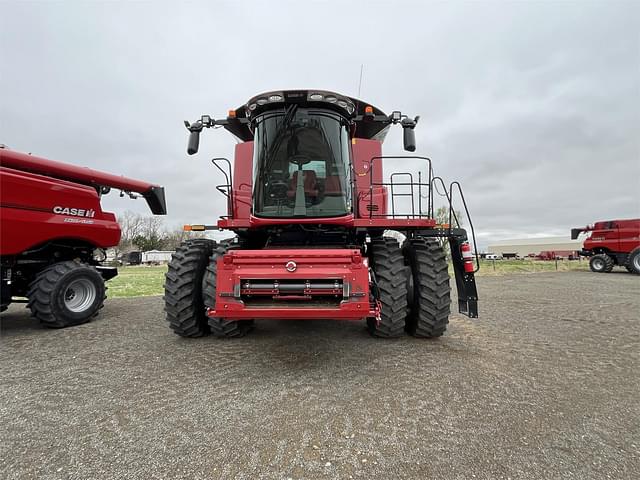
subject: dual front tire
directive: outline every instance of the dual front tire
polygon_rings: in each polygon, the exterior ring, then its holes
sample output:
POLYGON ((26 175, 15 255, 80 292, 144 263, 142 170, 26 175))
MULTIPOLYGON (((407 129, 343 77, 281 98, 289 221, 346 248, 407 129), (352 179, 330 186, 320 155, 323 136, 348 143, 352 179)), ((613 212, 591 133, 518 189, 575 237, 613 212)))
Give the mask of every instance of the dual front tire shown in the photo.
POLYGON ((406 239, 402 250, 395 239, 384 237, 371 241, 369 255, 374 279, 374 295, 380 302, 380 320, 368 319, 368 330, 374 336, 387 338, 400 337, 405 331, 414 337, 430 338, 440 337, 446 330, 450 312, 450 290, 448 268, 445 252, 435 239, 406 239))
POLYGON ((251 327, 252 321, 230 321, 219 318, 213 318, 206 315, 207 307, 215 307, 217 266, 217 258, 225 253, 229 247, 207 239, 194 239, 181 244, 173 255, 165 277, 165 292, 164 297, 166 317, 171 329, 179 336, 195 338, 211 334, 220 337, 239 337, 245 335, 251 327))

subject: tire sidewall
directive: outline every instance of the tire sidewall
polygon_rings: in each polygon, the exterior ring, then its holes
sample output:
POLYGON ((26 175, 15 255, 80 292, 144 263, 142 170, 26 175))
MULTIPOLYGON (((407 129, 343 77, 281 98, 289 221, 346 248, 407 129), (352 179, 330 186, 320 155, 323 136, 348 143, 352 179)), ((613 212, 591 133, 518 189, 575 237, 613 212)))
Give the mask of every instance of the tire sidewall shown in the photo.
POLYGON ((592 257, 589 265, 591 270, 596 273, 604 273, 606 269, 606 263, 604 259, 601 255, 597 255, 593 257, 592 257))
POLYGON ((640 265, 638 265, 640 262, 640 249, 636 249, 629 255, 628 262, 627 264, 631 272, 636 274, 640 274, 640 265))
POLYGON ((104 281, 98 272, 90 267, 86 266, 81 266, 62 275, 56 283, 51 293, 50 303, 53 315, 69 325, 74 325, 88 321, 91 317, 95 315, 101 307, 104 301, 105 293, 105 286, 104 281), (80 279, 90 281, 93 285, 96 291, 95 298, 88 308, 80 312, 74 312, 68 309, 65 303, 64 295, 69 285, 73 282, 80 279))

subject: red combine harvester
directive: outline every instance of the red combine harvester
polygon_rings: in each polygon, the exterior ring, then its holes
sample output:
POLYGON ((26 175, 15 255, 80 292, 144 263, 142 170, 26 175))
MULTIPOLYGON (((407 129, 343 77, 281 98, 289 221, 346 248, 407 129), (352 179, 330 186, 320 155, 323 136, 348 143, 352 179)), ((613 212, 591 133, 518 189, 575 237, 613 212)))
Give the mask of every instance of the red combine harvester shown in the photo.
POLYGON ((229 112, 227 119, 215 120, 206 114, 194 123, 184 122, 190 132, 188 154, 197 153, 201 129, 221 126, 238 138, 233 168, 229 160, 215 157, 212 161, 227 180, 216 188, 227 197, 228 212, 214 225, 186 225, 189 230, 224 229, 236 232, 235 242, 218 244, 206 239, 188 241, 178 249, 170 262, 165 284, 165 308, 171 329, 180 336, 196 337, 211 333, 223 338, 245 335, 255 319, 321 319, 366 320, 370 333, 380 337, 398 337, 406 331, 418 337, 439 337, 446 330, 450 312, 450 290, 447 258, 439 240, 448 238, 458 291, 459 312, 477 318, 477 296, 474 276, 479 260, 474 261, 466 231, 451 224, 458 221, 453 212, 448 225, 437 225, 434 219, 434 191, 445 197, 450 207, 453 194, 458 193, 469 216, 459 183, 453 182, 447 189, 442 179, 434 176, 430 158, 414 156, 382 157, 381 146, 390 125, 403 126, 405 150, 415 151, 414 129, 418 121, 396 111, 389 115, 356 99, 326 91, 294 90, 269 92, 250 99, 247 104, 229 112), (407 167, 412 162, 419 165, 419 171, 393 173, 385 182, 382 163, 407 167), (405 235, 403 246, 398 243, 399 232, 405 235), (398 211, 403 203, 407 211, 398 211))
POLYGON ((622 220, 603 221, 581 228, 571 228, 571 238, 575 240, 583 231, 590 234, 585 240, 580 255, 591 257, 589 262, 590 268, 593 272, 602 273, 610 273, 615 265, 622 266, 632 273, 640 274, 640 219, 626 219, 622 220))
POLYGON ((0 152, 0 218, 1 310, 5 310, 11 302, 27 302, 32 314, 45 326, 59 328, 85 323, 98 313, 105 299, 105 281, 117 275, 117 268, 101 266, 98 255, 104 255, 104 249, 119 244, 121 231, 114 214, 101 210, 100 198, 114 187, 134 198, 134 192, 143 195, 154 214, 166 214, 164 188, 148 183, 17 152, 2 148, 0 152))

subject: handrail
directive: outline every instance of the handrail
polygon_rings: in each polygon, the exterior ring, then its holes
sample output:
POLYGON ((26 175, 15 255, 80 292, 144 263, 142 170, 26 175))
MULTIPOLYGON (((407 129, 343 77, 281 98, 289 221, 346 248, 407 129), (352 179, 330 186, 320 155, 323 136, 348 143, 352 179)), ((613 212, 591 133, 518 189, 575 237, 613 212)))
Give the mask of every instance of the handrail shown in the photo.
POLYGON ((392 208, 392 214, 395 214, 395 197, 407 196, 411 197, 411 214, 412 218, 415 218, 415 211, 414 188, 413 175, 408 172, 395 172, 390 175, 391 198, 392 208), (410 186, 410 193, 402 193, 396 194, 394 191, 394 186, 410 186), (394 176, 402 177, 403 176, 409 176, 409 183, 400 183, 394 184, 394 176))
POLYGON ((432 180, 433 189, 437 191, 439 195, 443 196, 447 199, 447 203, 449 207, 449 223, 448 221, 449 228, 449 232, 451 232, 452 226, 452 220, 451 216, 453 215, 453 220, 455 220, 457 227, 460 227, 460 223, 454 210, 452 203, 452 199, 449 194, 447 190, 448 190, 444 181, 441 176, 435 176, 432 180), (440 194, 437 187, 439 181, 444 193, 440 194))
MULTIPOLYGON (((427 217, 433 218, 433 193, 431 188, 431 184, 433 176, 432 160, 428 157, 416 156, 373 156, 369 162, 369 174, 370 178, 369 185, 369 218, 378 217, 389 217, 394 218, 402 214, 395 214, 395 206, 393 198, 393 187, 396 186, 410 185, 413 193, 414 186, 418 186, 419 218, 423 218, 421 205, 422 197, 422 186, 429 188, 428 196, 427 217), (422 183, 422 171, 418 169, 419 179, 418 183, 413 182, 413 178, 410 172, 394 172, 390 177, 390 182, 373 183, 373 172, 375 160, 382 160, 384 159, 404 159, 423 160, 427 162, 428 166, 428 183, 422 183), (373 188, 378 186, 387 186, 391 187, 392 193, 392 213, 384 215, 373 215, 373 188), (393 182, 393 175, 410 175, 411 183, 401 183, 393 182)), ((412 211, 411 216, 415 219, 415 199, 412 194, 412 211)), ((366 194, 360 198, 359 193, 356 199, 366 198, 366 194)), ((355 179, 354 180, 354 186, 356 186, 355 179)), ((359 210, 359 200, 357 207, 359 210)))
MULTIPOLYGON (((449 196, 452 200, 453 196, 453 187, 456 186, 460 196, 470 228, 473 242, 476 262, 476 268, 474 269, 474 273, 478 272, 480 268, 478 250, 475 236, 475 232, 471 218, 462 189, 461 185, 458 181, 454 181, 450 183, 449 190, 449 196)), ((450 202, 450 216, 449 218, 451 222, 451 217, 453 210, 452 205, 450 202)))
POLYGON ((218 157, 211 160, 213 164, 224 176, 227 183, 218 185, 215 188, 228 198, 227 207, 228 209, 226 217, 230 219, 233 218, 233 192, 232 169, 231 162, 226 158, 222 157, 218 157), (228 175, 223 168, 217 162, 225 162, 228 170, 228 175))

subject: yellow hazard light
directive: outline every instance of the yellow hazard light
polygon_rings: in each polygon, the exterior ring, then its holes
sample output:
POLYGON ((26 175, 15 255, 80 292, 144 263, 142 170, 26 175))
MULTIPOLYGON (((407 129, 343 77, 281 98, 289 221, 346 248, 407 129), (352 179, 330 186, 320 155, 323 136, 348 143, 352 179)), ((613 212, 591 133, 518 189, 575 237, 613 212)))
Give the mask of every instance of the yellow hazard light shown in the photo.
POLYGON ((190 225, 184 225, 183 227, 183 231, 190 231, 192 230, 192 226, 190 225))

